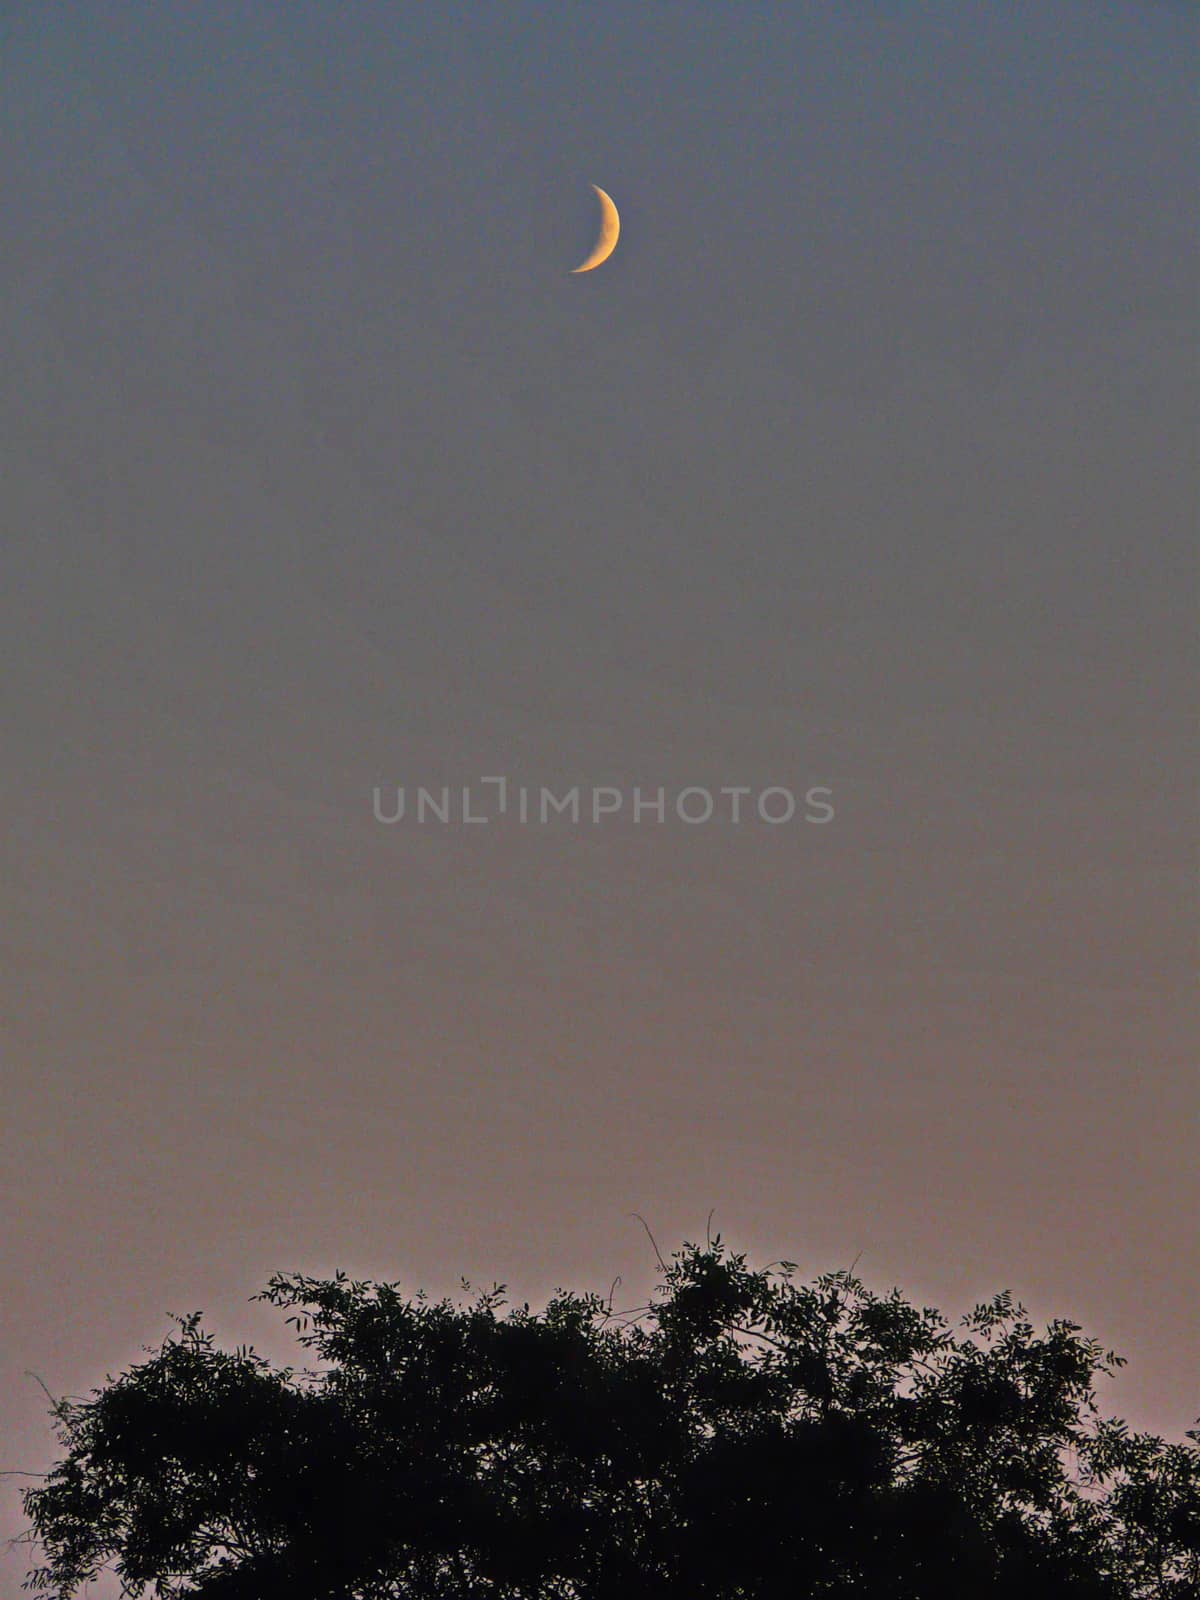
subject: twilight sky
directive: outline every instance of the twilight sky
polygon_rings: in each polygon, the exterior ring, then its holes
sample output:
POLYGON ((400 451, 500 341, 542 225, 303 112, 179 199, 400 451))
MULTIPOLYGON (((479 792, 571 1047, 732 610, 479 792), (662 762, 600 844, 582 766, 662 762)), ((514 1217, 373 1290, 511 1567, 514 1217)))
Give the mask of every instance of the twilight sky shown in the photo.
POLYGON ((956 1312, 1008 1285, 1042 1317, 1069 1315, 1132 1358, 1109 1403, 1167 1432, 1196 1417, 1194 838, 1197 11, 1186 3, 393 5, 115 3, 23 9, 0 24, 4 245, 0 258, 0 715, 2 719, 0 1392, 7 1467, 42 1465, 48 1440, 35 1369, 55 1391, 80 1392, 167 1331, 166 1312, 205 1308, 221 1336, 271 1346, 271 1323, 245 1301, 273 1269, 348 1270, 451 1292, 462 1274, 535 1300, 554 1285, 644 1290, 652 1264, 635 1209, 669 1248, 715 1224, 755 1257, 858 1270, 956 1312), (484 774, 533 788, 619 787, 625 811, 601 822, 377 823, 372 789, 473 784, 484 774), (632 786, 832 789, 831 824, 631 819, 632 786), (596 230, 595 181, 622 209, 622 243, 605 267, 572 277, 596 230))

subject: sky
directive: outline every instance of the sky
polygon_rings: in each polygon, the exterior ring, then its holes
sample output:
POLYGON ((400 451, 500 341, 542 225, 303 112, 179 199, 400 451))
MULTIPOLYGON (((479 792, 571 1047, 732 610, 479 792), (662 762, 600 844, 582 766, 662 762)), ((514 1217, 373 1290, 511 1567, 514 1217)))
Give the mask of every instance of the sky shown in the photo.
POLYGON ((10 9, 0 26, 4 238, 0 330, 0 813, 0 1425, 8 1467, 41 1468, 51 1452, 42 1391, 82 1393, 168 1332, 167 1313, 203 1309, 221 1338, 287 1349, 251 1296, 274 1270, 347 1271, 452 1293, 462 1276, 536 1301, 556 1285, 640 1295, 654 1276, 640 1213, 665 1251, 713 1226, 758 1262, 786 1255, 808 1273, 843 1266, 955 1314, 1008 1286, 1041 1318, 1068 1316, 1131 1359, 1105 1404, 1175 1437, 1196 1418, 1195 628, 1198 14, 1185 3, 638 5, 113 5, 10 9), (611 260, 577 277, 599 221, 592 183, 613 195, 623 228, 611 260), (450 821, 416 817, 417 787, 453 789, 450 821), (580 819, 536 812, 541 790, 582 795, 580 819))

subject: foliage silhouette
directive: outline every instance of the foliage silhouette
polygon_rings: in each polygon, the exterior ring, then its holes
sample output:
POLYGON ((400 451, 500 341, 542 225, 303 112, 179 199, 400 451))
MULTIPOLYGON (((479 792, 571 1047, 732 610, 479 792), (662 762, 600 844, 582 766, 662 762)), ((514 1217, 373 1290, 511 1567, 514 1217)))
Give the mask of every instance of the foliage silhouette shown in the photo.
POLYGON ((718 1239, 675 1255, 647 1307, 619 1314, 598 1296, 558 1293, 543 1312, 507 1308, 499 1287, 462 1306, 404 1295, 396 1285, 278 1275, 259 1298, 285 1311, 316 1368, 280 1370, 249 1348, 222 1352, 193 1315, 148 1359, 83 1399, 55 1405, 63 1460, 24 1500, 44 1561, 24 1587, 64 1598, 109 1566, 129 1593, 214 1600, 616 1600, 731 1600, 736 1597, 866 1596, 889 1600, 1024 1596, 1029 1600, 1165 1600, 1200 1593, 1200 1451, 1130 1432, 1097 1411, 1095 1381, 1121 1363, 1066 1321, 1038 1333, 1006 1293, 972 1312, 957 1329, 894 1292, 881 1298, 844 1271, 797 1284, 791 1262, 756 1271, 718 1239))

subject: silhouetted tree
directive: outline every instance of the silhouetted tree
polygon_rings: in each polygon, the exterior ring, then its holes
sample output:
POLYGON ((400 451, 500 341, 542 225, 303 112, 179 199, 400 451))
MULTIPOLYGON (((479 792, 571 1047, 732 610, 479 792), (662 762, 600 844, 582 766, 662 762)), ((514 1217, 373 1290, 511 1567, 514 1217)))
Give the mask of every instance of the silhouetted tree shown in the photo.
POLYGON ((957 1329, 894 1292, 880 1298, 847 1272, 797 1284, 792 1263, 757 1272, 717 1241, 674 1257, 648 1307, 618 1315, 598 1296, 558 1293, 543 1312, 506 1308, 500 1287, 463 1306, 404 1296, 396 1285, 279 1275, 259 1297, 287 1312, 316 1370, 278 1369, 251 1349, 223 1352, 192 1316, 150 1358, 82 1400, 55 1406, 64 1458, 25 1501, 45 1562, 25 1587, 65 1597, 109 1565, 131 1593, 224 1600, 476 1600, 730 1600, 734 1597, 872 1596, 885 1600, 1086 1600, 1200 1594, 1200 1451, 1135 1434, 1097 1412, 1095 1381, 1121 1363, 1066 1321, 1038 1333, 1007 1294, 974 1310, 957 1329))

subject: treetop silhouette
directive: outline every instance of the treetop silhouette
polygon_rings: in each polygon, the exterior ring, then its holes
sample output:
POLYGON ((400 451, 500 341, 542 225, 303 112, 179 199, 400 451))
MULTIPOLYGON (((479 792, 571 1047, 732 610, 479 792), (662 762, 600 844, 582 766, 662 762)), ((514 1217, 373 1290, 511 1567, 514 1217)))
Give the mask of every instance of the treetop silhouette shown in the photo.
POLYGON ((717 1238, 674 1255, 647 1306, 620 1314, 600 1295, 558 1292, 542 1311, 508 1306, 500 1285, 462 1305, 405 1294, 398 1285, 279 1274, 258 1297, 285 1313, 312 1367, 278 1368, 250 1348, 221 1351, 197 1315, 183 1318, 163 1346, 86 1398, 54 1406, 63 1459, 24 1502, 44 1558, 25 1588, 67 1598, 106 1567, 118 1572, 128 1594, 227 1600, 639 1600, 744 1600, 748 1597, 866 1596, 889 1600, 1024 1596, 1032 1600, 1177 1600, 1200 1593, 1200 1454, 1190 1443, 1170 1444, 1100 1415, 1096 1382, 1122 1363, 1065 1320, 1038 1331, 1006 1293, 951 1326, 939 1312, 871 1291, 848 1271, 798 1283, 792 1262, 756 1271, 717 1238))

